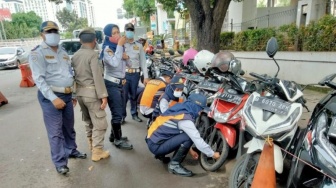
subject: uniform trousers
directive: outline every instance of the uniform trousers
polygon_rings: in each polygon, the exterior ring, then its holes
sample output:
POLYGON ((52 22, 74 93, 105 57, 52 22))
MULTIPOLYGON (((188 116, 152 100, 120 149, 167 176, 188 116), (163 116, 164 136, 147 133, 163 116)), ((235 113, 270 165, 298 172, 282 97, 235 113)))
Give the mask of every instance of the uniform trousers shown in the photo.
MULTIPOLYGON (((137 90, 139 82, 140 77, 140 73, 126 73, 125 79, 126 77, 126 83, 124 86, 124 97, 125 107, 129 99, 131 104, 131 108, 130 111, 132 116, 137 115, 138 115, 137 110, 137 90)), ((127 116, 126 107, 123 113, 123 117, 125 118, 127 116)))
POLYGON ((95 148, 103 148, 104 142, 104 138, 108 124, 106 118, 106 114, 105 110, 100 109, 102 103, 100 99, 87 97, 79 96, 77 97, 82 113, 82 119, 86 124, 86 131, 87 137, 92 137, 92 146, 95 148))
POLYGON ((38 91, 38 98, 40 105, 42 109, 44 121, 48 136, 51 152, 51 157, 53 162, 56 167, 67 165, 69 155, 75 155, 79 153, 77 150, 77 146, 75 141, 76 133, 74 129, 74 113, 72 99, 72 94, 55 93, 56 96, 63 100, 66 104, 65 108, 60 110, 56 109, 50 100, 46 99, 40 91, 38 91))

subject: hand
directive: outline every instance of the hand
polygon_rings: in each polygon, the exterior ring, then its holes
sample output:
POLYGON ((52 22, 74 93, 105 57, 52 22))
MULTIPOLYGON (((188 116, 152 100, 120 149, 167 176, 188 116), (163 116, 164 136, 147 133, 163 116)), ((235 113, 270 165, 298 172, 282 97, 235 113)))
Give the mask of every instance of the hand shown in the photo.
POLYGON ((126 83, 126 79, 123 79, 122 81, 122 85, 125 85, 126 83))
POLYGON ((129 56, 124 52, 122 56, 122 57, 124 60, 128 60, 129 58, 129 56))
POLYGON ((190 147, 189 153, 192 157, 193 159, 197 160, 199 156, 197 152, 196 152, 191 148, 190 147))
POLYGON ((220 153, 219 152, 215 152, 213 156, 211 157, 216 160, 216 159, 220 158, 220 153))
POLYGON ((75 107, 77 103, 77 99, 74 98, 72 99, 73 107, 75 107))
POLYGON ((106 108, 107 104, 107 98, 106 97, 101 99, 102 101, 101 107, 99 107, 103 110, 106 108))
POLYGON ((58 98, 57 98, 51 102, 53 103, 53 104, 55 108, 61 110, 59 109, 63 109, 66 105, 66 104, 62 99, 58 98))
POLYGON ((149 78, 145 78, 144 81, 144 85, 145 85, 151 80, 149 78))
POLYGON ((126 42, 126 36, 123 36, 119 39, 118 44, 119 46, 123 46, 126 42))

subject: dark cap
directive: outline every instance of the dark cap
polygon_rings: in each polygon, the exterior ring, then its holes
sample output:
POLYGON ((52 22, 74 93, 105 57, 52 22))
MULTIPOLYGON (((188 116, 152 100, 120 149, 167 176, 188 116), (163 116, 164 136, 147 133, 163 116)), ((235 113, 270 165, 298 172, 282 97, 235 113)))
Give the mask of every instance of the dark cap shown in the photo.
POLYGON ((124 30, 125 28, 125 31, 129 29, 133 30, 134 32, 134 28, 135 29, 133 24, 132 23, 128 23, 126 24, 124 30))
POLYGON ((211 108, 207 107, 207 99, 204 95, 195 93, 191 94, 188 98, 188 100, 189 100, 203 108, 204 111, 207 112, 211 110, 209 109, 211 108))
POLYGON ((58 31, 59 29, 58 25, 54 22, 52 21, 46 21, 42 23, 40 27, 40 32, 46 31, 50 30, 55 29, 58 31))
POLYGON ((79 39, 81 35, 84 34, 94 34, 95 35, 96 34, 94 29, 90 27, 89 27, 87 28, 86 28, 81 31, 80 32, 78 36, 79 36, 79 39))
POLYGON ((175 74, 170 71, 164 71, 160 74, 163 76, 170 76, 168 77, 173 78, 174 75, 175 74))
POLYGON ((181 76, 177 76, 175 75, 172 79, 170 83, 170 84, 175 86, 177 88, 182 89, 184 88, 184 84, 183 80, 181 76))

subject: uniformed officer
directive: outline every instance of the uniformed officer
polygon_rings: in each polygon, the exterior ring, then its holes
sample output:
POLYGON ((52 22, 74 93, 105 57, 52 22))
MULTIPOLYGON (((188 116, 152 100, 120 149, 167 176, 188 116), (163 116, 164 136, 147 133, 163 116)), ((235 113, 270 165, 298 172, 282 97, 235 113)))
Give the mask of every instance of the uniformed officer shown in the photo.
POLYGON ((38 99, 42 109, 44 121, 48 135, 52 160, 58 173, 65 174, 70 171, 67 166, 68 158, 86 158, 86 154, 79 152, 75 141, 74 118, 74 111, 73 109, 77 102, 76 99, 72 98, 73 75, 70 58, 66 52, 58 46, 60 40, 59 29, 56 23, 51 21, 42 22, 40 29, 43 42, 38 46, 32 50, 29 56, 29 61, 32 72, 33 78, 39 90, 38 93, 38 99))
POLYGON ((106 37, 103 44, 103 50, 101 54, 104 64, 104 79, 108 94, 108 104, 111 111, 112 118, 111 122, 112 126, 110 137, 110 142, 114 142, 115 146, 121 149, 131 149, 134 147, 127 142, 127 137, 122 137, 121 123, 124 111, 125 111, 124 101, 123 86, 126 83, 125 76, 126 65, 129 65, 129 57, 124 52, 124 45, 126 41, 126 37, 120 35, 119 27, 113 24, 109 24, 104 27, 104 33, 106 37))
MULTIPOLYGON (((125 53, 129 56, 130 60, 130 67, 126 69, 126 83, 124 87, 125 101, 125 107, 127 103, 129 97, 130 98, 131 110, 130 110, 133 120, 140 122, 143 121, 138 117, 137 106, 136 92, 138 84, 140 77, 140 67, 142 71, 144 76, 144 84, 146 85, 149 80, 148 75, 146 64, 145 53, 142 44, 135 42, 134 37, 134 26, 131 22, 125 25, 125 33, 127 40, 125 44, 125 53)), ((126 108, 123 115, 123 122, 127 115, 126 108)))
POLYGON ((159 99, 164 93, 166 87, 170 82, 172 78, 174 75, 172 72, 168 71, 163 71, 160 77, 159 78, 150 80, 147 84, 143 93, 140 103, 140 111, 143 116, 147 118, 148 118, 147 127, 152 121, 152 114, 157 104, 159 99))
MULTIPOLYGON (((151 126, 148 130, 146 140, 149 150, 159 159, 163 159, 165 155, 175 151, 175 153, 168 165, 168 171, 171 173, 182 176, 192 176, 193 174, 190 170, 186 169, 181 164, 192 145, 194 143, 198 150, 199 150, 207 156, 216 159, 220 157, 219 152, 214 152, 210 146, 203 140, 194 123, 202 110, 208 111, 209 110, 206 104, 207 98, 200 94, 191 94, 185 102, 177 104, 170 108, 153 122, 151 126)), ((198 158, 197 153, 195 157, 196 160, 198 158)))
POLYGON ((103 150, 104 141, 104 137, 108 124, 106 118, 105 108, 107 104, 107 91, 105 86, 101 68, 98 61, 98 55, 95 51, 96 41, 95 30, 92 28, 85 28, 79 34, 79 38, 82 45, 80 49, 76 52, 72 58, 72 64, 75 74, 75 78, 76 94, 78 102, 81 108, 83 121, 86 123, 86 131, 89 143, 90 150, 92 150, 92 161, 97 161, 109 157, 109 152, 103 150))

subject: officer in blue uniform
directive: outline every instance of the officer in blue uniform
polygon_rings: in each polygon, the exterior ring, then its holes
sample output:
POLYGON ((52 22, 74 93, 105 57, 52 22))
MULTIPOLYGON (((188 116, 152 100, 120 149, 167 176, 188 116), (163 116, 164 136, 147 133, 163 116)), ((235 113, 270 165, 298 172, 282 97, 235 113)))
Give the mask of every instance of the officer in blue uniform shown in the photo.
MULTIPOLYGON (((137 101, 136 94, 139 81, 140 77, 140 71, 142 70, 144 77, 144 84, 146 85, 149 80, 148 75, 146 64, 145 53, 142 44, 138 43, 139 42, 134 41, 134 26, 131 22, 125 25, 125 33, 127 40, 125 44, 125 51, 129 58, 130 66, 126 70, 126 84, 124 85, 125 105, 126 107, 127 102, 130 97, 131 109, 130 111, 133 119, 134 120, 139 122, 143 121, 138 117, 137 106, 137 101)), ((123 122, 127 115, 126 108, 123 115, 123 122)))
POLYGON ((39 46, 32 50, 29 56, 29 61, 32 72, 33 78, 39 90, 38 93, 38 100, 42 109, 44 121, 48 136, 51 152, 51 157, 58 173, 63 174, 63 175, 69 172, 69 168, 67 166, 68 158, 77 158, 86 159, 86 154, 78 151, 75 139, 76 133, 74 129, 74 111, 73 109, 77 102, 75 98, 72 95, 72 87, 74 81, 70 58, 66 52, 58 46, 60 40, 59 29, 56 23, 51 21, 46 21, 41 24, 40 30, 43 41, 39 46))

